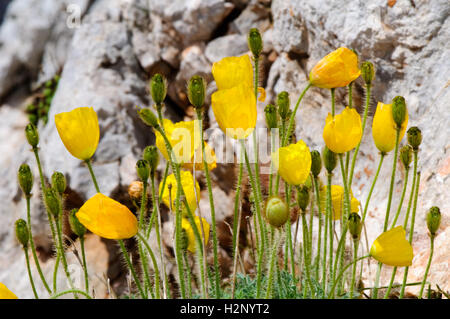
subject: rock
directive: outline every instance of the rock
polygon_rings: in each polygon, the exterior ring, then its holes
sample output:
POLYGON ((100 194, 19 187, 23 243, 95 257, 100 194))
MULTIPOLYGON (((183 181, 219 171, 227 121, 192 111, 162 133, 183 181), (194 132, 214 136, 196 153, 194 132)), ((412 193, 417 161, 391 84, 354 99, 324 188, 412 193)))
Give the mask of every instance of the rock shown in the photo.
POLYGON ((247 43, 246 35, 233 34, 217 38, 207 44, 205 54, 209 61, 216 62, 225 57, 230 56, 238 56, 243 54, 249 51, 247 43))
POLYGON ((246 36, 251 28, 258 28, 261 33, 270 27, 270 22, 269 18, 270 14, 270 9, 266 7, 262 4, 256 1, 252 1, 242 12, 230 25, 230 29, 239 33, 246 36))

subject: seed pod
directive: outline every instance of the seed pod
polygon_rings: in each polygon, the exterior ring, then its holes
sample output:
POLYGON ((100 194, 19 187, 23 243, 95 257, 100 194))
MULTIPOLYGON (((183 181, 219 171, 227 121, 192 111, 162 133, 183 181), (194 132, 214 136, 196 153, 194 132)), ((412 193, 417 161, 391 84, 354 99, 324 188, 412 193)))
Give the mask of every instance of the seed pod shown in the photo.
POLYGON ((263 45, 261 34, 257 28, 251 28, 248 34, 248 46, 254 57, 257 58, 259 57, 262 51, 263 45))
POLYGON ((143 187, 143 183, 140 181, 134 181, 129 185, 128 189, 128 193, 131 198, 135 199, 139 199, 142 197, 143 187))
POLYGON ((366 85, 370 85, 375 77, 375 72, 373 64, 369 61, 366 61, 362 63, 361 68, 361 73, 362 77, 366 84, 366 85))
POLYGON ((18 179, 20 187, 25 195, 26 196, 30 196, 33 184, 33 176, 30 167, 26 164, 22 164, 19 169, 18 172, 18 179))
POLYGON ((407 132, 407 138, 408 142, 415 151, 417 151, 422 141, 422 136, 421 131, 418 127, 414 126, 414 127, 409 128, 407 132))
POLYGON ((409 169, 412 158, 412 147, 409 145, 404 145, 400 150, 400 157, 405 169, 409 169))
POLYGON ((29 239, 29 233, 27 223, 22 219, 18 219, 15 224, 15 230, 16 236, 18 240, 22 245, 25 249, 28 245, 29 239))
POLYGON ((434 236, 438 230, 440 226, 441 218, 441 214, 440 209, 436 206, 432 206, 434 207, 431 207, 427 214, 426 219, 428 229, 431 235, 434 236))
POLYGON ((61 195, 65 192, 67 185, 66 179, 64 175, 65 174, 63 174, 59 172, 54 172, 51 179, 52 179, 52 187, 61 195))
POLYGON ((82 224, 81 223, 76 216, 78 209, 74 209, 70 212, 69 217, 69 222, 72 232, 82 239, 86 233, 86 229, 84 225, 82 224))
POLYGON ((282 92, 278 94, 277 99, 278 111, 280 116, 284 121, 288 116, 288 115, 290 108, 290 104, 289 93, 285 91, 282 91, 282 92))
POLYGON ((308 187, 304 186, 299 186, 297 192, 297 200, 300 208, 301 208, 303 214, 305 212, 308 206, 310 200, 310 196, 308 187))
POLYGON ((348 228, 350 233, 355 240, 360 238, 360 236, 362 229, 361 217, 356 213, 354 212, 350 214, 348 218, 348 228))
POLYGON ((31 123, 26 126, 25 131, 26 137, 29 144, 34 148, 39 144, 39 134, 37 129, 35 125, 31 123))
POLYGON ((401 96, 396 96, 392 101, 392 112, 394 121, 396 124, 398 129, 400 129, 402 125, 405 120, 407 111, 405 99, 401 96))
POLYGON ((268 104, 265 108, 264 110, 265 114, 266 124, 269 129, 276 128, 278 127, 278 123, 277 112, 276 107, 272 104, 268 104))
POLYGON ((61 202, 58 195, 57 194, 56 190, 55 190, 51 188, 47 188, 44 192, 44 199, 45 205, 48 211, 56 218, 58 218, 61 212, 62 208, 61 202))
POLYGON ((206 92, 206 83, 205 79, 201 76, 197 75, 195 75, 189 80, 188 85, 188 98, 191 104, 196 108, 200 108, 203 106, 205 98, 206 92))
POLYGON ((145 160, 138 160, 136 164, 136 169, 138 177, 144 182, 147 182, 148 179, 150 174, 150 168, 149 163, 145 160))
POLYGON ((144 150, 143 155, 143 159, 147 161, 149 163, 150 167, 150 171, 152 175, 154 175, 156 171, 157 167, 159 163, 159 155, 157 147, 153 145, 149 146, 147 146, 144 150))
POLYGON ((279 227, 285 224, 289 217, 289 209, 285 202, 280 198, 275 196, 268 199, 266 203, 265 211, 265 217, 269 224, 275 227, 279 227))
POLYGON ((337 164, 337 155, 325 146, 324 147, 322 151, 322 154, 324 165, 328 172, 328 173, 332 173, 332 172, 335 168, 337 164))
POLYGON ((153 100, 156 105, 161 105, 165 98, 167 93, 167 83, 165 78, 160 74, 155 74, 152 78, 150 84, 150 89, 151 95, 153 100))
POLYGON ((320 173, 322 166, 322 162, 320 152, 316 150, 312 150, 314 151, 311 151, 311 171, 314 177, 317 177, 320 173))
POLYGON ((142 121, 147 125, 151 127, 157 128, 159 127, 158 120, 156 116, 151 110, 147 108, 142 108, 144 109, 138 110, 138 113, 142 121))

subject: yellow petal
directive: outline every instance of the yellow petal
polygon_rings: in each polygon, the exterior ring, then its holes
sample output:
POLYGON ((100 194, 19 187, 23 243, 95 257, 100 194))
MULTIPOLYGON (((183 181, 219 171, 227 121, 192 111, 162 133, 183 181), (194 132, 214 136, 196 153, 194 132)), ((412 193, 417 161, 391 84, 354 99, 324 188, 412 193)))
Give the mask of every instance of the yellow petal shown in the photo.
POLYGON ((356 147, 360 141, 362 136, 362 125, 360 116, 355 109, 347 107, 339 114, 335 115, 334 119, 329 113, 326 119, 326 123, 323 132, 323 138, 328 148, 336 153, 344 153, 349 151, 356 147))
POLYGON ((318 62, 310 72, 310 83, 315 86, 323 88, 334 88, 346 86, 359 77, 360 73, 361 73, 358 67, 358 57, 354 52, 345 47, 341 47, 327 55, 318 62))
MULTIPOLYGON (((192 173, 188 171, 181 171, 180 173, 182 189, 183 189, 186 196, 186 200, 192 213, 196 210, 197 206, 197 201, 200 200, 200 188, 198 182, 196 181, 194 191, 194 179, 192 173), (197 193, 197 199, 195 196, 197 193)), ((167 177, 162 198, 164 204, 168 207, 173 211, 175 209, 175 205, 177 192, 177 183, 175 175, 173 173, 167 177), (171 206, 170 199, 173 201, 171 206), (170 187, 170 192, 168 191, 170 187)), ((161 194, 163 183, 160 183, 159 191, 161 194)))
POLYGON ((89 160, 94 154, 98 145, 100 133, 97 115, 92 107, 80 107, 68 112, 59 113, 55 115, 55 124, 60 137, 66 148, 73 156, 81 160, 89 160))
POLYGON ((261 95, 258 97, 258 101, 260 102, 264 102, 266 97, 266 92, 264 88, 260 87, 258 87, 258 93, 261 95))
MULTIPOLYGON (((199 147, 198 147, 195 153, 195 160, 193 155, 192 160, 188 163, 183 164, 183 168, 193 171, 194 162, 195 164, 195 171, 204 170, 203 158, 203 154, 201 146, 199 147)), ((205 142, 205 150, 206 160, 208 167, 209 172, 210 171, 217 167, 216 156, 214 150, 205 142)))
MULTIPOLYGON (((186 233, 188 242, 187 248, 191 253, 195 253, 197 245, 197 243, 194 232, 190 223, 188 219, 184 218, 182 220, 182 229, 184 229, 186 233)), ((203 218, 202 219, 203 229, 205 237, 205 242, 207 245, 209 238, 210 226, 208 222, 203 218)), ((202 236, 202 232, 200 223, 200 219, 198 216, 194 216, 195 223, 200 236, 202 236)))
POLYGON ((220 90, 229 89, 235 86, 242 84, 249 87, 253 88, 253 70, 250 58, 247 54, 237 57, 228 57, 224 58, 217 62, 213 63, 212 72, 214 78, 218 89, 220 90))
POLYGON ((299 185, 305 183, 309 175, 311 168, 311 157, 309 149, 305 142, 300 139, 297 143, 289 145, 285 147, 280 147, 277 151, 272 154, 272 158, 275 168, 277 168, 280 175, 286 182, 292 185, 299 185))
POLYGON ((212 108, 217 122, 224 133, 228 136, 235 139, 242 139, 248 137, 253 131, 256 125, 257 116, 256 99, 252 87, 240 84, 230 89, 219 90, 213 93, 211 98, 212 108))
MULTIPOLYGON (((373 120, 372 129, 372 135, 376 146, 380 151, 385 153, 389 152, 394 149, 396 141, 396 125, 393 118, 392 111, 392 104, 385 104, 379 101, 377 107, 373 120)), ((399 137, 399 141, 404 137, 406 129, 408 122, 408 112, 406 112, 405 120, 402 125, 399 137)))
POLYGON ((2 283, 0 281, 0 299, 18 299, 18 297, 12 292, 2 283))
POLYGON ((380 262, 387 265, 400 267, 405 266, 411 266, 413 257, 414 257, 412 247, 405 237, 406 235, 405 231, 402 226, 398 226, 390 230, 381 234, 373 243, 370 252, 371 256, 380 262))
POLYGON ((80 209, 76 214, 76 215, 79 220, 87 229, 101 237, 109 239, 117 239, 115 240, 131 238, 136 235, 138 231, 138 224, 135 216, 127 207, 112 199, 100 193, 98 193, 89 199, 80 209))

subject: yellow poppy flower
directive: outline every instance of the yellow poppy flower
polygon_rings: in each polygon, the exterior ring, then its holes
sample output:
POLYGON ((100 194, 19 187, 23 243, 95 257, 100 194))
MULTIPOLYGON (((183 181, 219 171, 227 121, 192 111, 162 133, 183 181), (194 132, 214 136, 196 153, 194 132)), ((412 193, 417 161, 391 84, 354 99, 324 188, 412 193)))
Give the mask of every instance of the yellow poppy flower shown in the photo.
POLYGON ((131 238, 136 235, 138 231, 138 223, 135 216, 127 207, 112 199, 100 193, 98 193, 90 198, 79 210, 75 215, 78 219, 87 229, 101 237, 109 239, 117 239, 115 240, 131 238))
POLYGON ((362 135, 362 125, 360 116, 355 109, 347 107, 341 113, 334 116, 334 119, 330 113, 329 113, 326 119, 326 123, 323 132, 323 138, 327 147, 335 153, 345 153, 357 146, 361 139, 362 135))
MULTIPOLYGON (((187 246, 187 250, 191 252, 191 253, 195 253, 197 245, 196 239, 194 233, 194 231, 188 219, 184 218, 182 220, 182 229, 186 232, 187 242, 188 240, 187 246)), ((208 243, 209 238, 210 226, 208 222, 203 218, 202 217, 203 228, 205 236, 205 243, 208 243)), ((200 223, 200 219, 198 216, 194 216, 195 223, 199 232, 200 236, 202 236, 201 226, 200 223)))
MULTIPOLYGON (((186 196, 186 200, 190 209, 192 213, 196 210, 197 206, 197 200, 200 200, 200 188, 198 182, 196 181, 194 191, 194 179, 192 173, 189 171, 181 171, 180 174, 182 187, 186 196), (196 200, 195 194, 197 194, 197 198, 196 200)), ((175 205, 177 190, 177 183, 175 175, 172 174, 167 177, 162 198, 163 201, 166 206, 173 210, 175 205), (171 206, 170 199, 173 201, 171 206), (171 188, 169 193, 169 184, 171 188)), ((163 183, 160 183, 159 190, 160 194, 162 189, 163 183)))
POLYGON ((256 99, 252 87, 242 84, 240 84, 229 89, 219 90, 212 94, 211 99, 212 108, 217 122, 222 131, 228 136, 235 139, 243 139, 249 136, 253 131, 256 125, 257 115, 256 99))
MULTIPOLYGON (((372 135, 376 146, 380 151, 385 153, 389 152, 394 149, 396 141, 396 125, 393 118, 392 111, 392 104, 385 104, 381 102, 378 102, 376 111, 373 119, 372 130, 372 135)), ((408 112, 406 112, 405 119, 402 125, 400 130, 399 141, 404 137, 406 129, 408 122, 408 112)))
POLYGON ((0 299, 18 299, 18 297, 12 292, 2 283, 0 281, 0 299))
POLYGON ((411 244, 405 239, 406 233, 402 226, 398 226, 381 234, 373 243, 370 252, 371 256, 380 262, 387 265, 400 267, 405 266, 412 266, 413 250, 411 244))
POLYGON ((248 87, 253 87, 253 70, 250 58, 247 54, 237 57, 226 57, 217 62, 213 63, 212 72, 214 78, 217 86, 218 90, 223 90, 232 88, 241 84, 248 87))
MULTIPOLYGON (((332 212, 333 213, 332 218, 334 220, 338 220, 341 218, 344 201, 344 188, 340 185, 331 185, 331 190, 332 212)), ((350 189, 351 205, 351 212, 355 212, 355 213, 359 211, 359 201, 353 197, 352 191, 350 189)), ((325 211, 326 203, 326 185, 320 190, 320 199, 322 203, 321 207, 323 208, 323 211, 325 211)))
POLYGON ((314 86, 322 88, 334 88, 347 86, 349 84, 360 76, 361 72, 358 66, 358 56, 348 48, 342 47, 330 53, 320 60, 313 68, 310 73, 310 83, 314 86))
POLYGON ((55 124, 60 137, 66 148, 73 156, 81 160, 89 160, 94 154, 98 145, 100 133, 97 115, 92 107, 80 107, 68 112, 59 113, 55 115, 55 124))
POLYGON ((309 149, 305 142, 300 139, 297 143, 282 147, 272 154, 272 159, 276 168, 277 168, 280 175, 286 182, 292 185, 299 185, 305 183, 309 175, 311 168, 311 157, 309 149))
MULTIPOLYGON (((192 158, 190 162, 189 163, 185 163, 182 167, 189 170, 193 170, 194 162, 195 162, 195 166, 195 170, 199 171, 200 170, 204 170, 203 157, 202 147, 201 146, 196 149, 195 154, 195 161, 194 160, 194 155, 192 158)), ((208 166, 208 170, 210 171, 217 167, 216 158, 216 156, 214 151, 205 141, 205 149, 206 161, 208 166)))
MULTIPOLYGON (((175 155, 177 162, 182 164, 191 162, 196 149, 201 148, 201 144, 200 133, 198 129, 198 124, 196 120, 192 121, 183 121, 174 123, 168 119, 163 119, 163 124, 166 136, 169 141, 175 155)), ((169 160, 168 152, 165 145, 165 141, 161 134, 157 131, 155 131, 156 140, 155 144, 165 158, 169 160)))

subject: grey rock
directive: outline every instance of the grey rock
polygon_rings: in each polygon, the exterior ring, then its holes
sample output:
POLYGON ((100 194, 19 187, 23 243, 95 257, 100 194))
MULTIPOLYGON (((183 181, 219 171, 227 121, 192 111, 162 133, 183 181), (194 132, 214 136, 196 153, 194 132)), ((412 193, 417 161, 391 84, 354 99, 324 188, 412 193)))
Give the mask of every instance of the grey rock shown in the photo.
POLYGON ((242 12, 230 25, 231 30, 246 36, 251 28, 258 28, 261 33, 270 27, 270 22, 269 18, 270 14, 270 9, 265 6, 257 1, 252 1, 242 12))
POLYGON ((208 43, 206 49, 205 54, 209 61, 216 62, 225 57, 230 56, 238 56, 243 54, 248 51, 247 39, 245 35, 236 34, 232 34, 217 38, 208 43))

